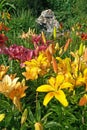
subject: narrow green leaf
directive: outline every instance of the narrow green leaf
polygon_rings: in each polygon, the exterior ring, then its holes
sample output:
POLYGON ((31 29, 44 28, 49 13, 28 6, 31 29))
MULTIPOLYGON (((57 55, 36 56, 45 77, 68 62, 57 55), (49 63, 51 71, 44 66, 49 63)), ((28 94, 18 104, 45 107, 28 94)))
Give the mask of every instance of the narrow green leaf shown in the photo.
POLYGON ((5 127, 9 126, 10 123, 13 116, 13 114, 12 113, 8 113, 5 118, 5 127))
POLYGON ((11 107, 11 104, 8 104, 10 103, 4 100, 0 100, 0 109, 9 109, 10 111, 11 107))
POLYGON ((29 120, 30 118, 31 122, 35 122, 35 119, 33 114, 29 106, 29 120))
POLYGON ((13 9, 16 10, 16 7, 12 4, 8 3, 4 4, 7 5, 13 9))
POLYGON ((39 101, 37 101, 36 112, 36 118, 38 122, 41 120, 41 107, 39 101))
POLYGON ((47 117, 53 113, 51 112, 50 112, 46 114, 45 115, 41 120, 42 121, 46 120, 47 117))
POLYGON ((56 128, 61 127, 62 127, 61 124, 53 121, 50 122, 45 125, 46 128, 58 127, 56 128))

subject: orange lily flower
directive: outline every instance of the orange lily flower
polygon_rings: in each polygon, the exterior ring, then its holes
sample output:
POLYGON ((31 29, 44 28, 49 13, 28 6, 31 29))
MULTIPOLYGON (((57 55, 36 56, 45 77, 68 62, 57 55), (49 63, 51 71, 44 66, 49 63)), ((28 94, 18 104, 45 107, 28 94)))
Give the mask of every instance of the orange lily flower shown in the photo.
POLYGON ((1 65, 0 68, 0 81, 4 75, 5 75, 8 70, 8 66, 6 67, 3 65, 1 65))
POLYGON ((27 88, 25 85, 24 81, 20 82, 18 82, 18 79, 20 78, 16 78, 12 79, 9 75, 5 75, 2 80, 1 82, 0 80, 0 93, 4 94, 5 96, 10 98, 18 109, 21 110, 21 108, 20 99, 24 97, 26 95, 25 92, 25 91, 27 88))

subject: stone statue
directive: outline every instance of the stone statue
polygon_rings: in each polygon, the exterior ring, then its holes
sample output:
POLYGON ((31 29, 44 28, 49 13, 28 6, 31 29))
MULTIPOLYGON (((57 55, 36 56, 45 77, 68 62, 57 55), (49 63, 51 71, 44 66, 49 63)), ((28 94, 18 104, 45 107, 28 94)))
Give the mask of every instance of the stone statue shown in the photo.
POLYGON ((56 20, 54 13, 51 9, 46 10, 42 11, 41 15, 38 17, 36 21, 39 26, 40 24, 41 31, 43 31, 47 33, 48 34, 52 34, 54 26, 55 26, 57 30, 60 26, 59 22, 56 20))

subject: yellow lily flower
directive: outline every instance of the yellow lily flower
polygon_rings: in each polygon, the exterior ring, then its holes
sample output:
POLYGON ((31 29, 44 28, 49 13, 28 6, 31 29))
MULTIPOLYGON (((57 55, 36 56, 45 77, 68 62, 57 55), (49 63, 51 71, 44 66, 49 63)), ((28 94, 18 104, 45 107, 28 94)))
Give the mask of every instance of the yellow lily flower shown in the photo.
POLYGON ((23 72, 22 75, 26 77, 26 80, 30 80, 29 79, 33 80, 38 78, 38 75, 41 70, 36 66, 27 66, 25 67, 26 71, 27 72, 23 72))
POLYGON ((70 90, 74 90, 75 88, 79 86, 83 86, 85 82, 84 78, 81 73, 77 76, 79 77, 74 77, 74 75, 70 73, 66 73, 68 74, 65 74, 65 81, 71 83, 72 84, 72 88, 71 86, 70 90))
POLYGON ((30 60, 32 61, 27 61, 24 63, 25 65, 26 72, 21 73, 26 77, 26 80, 32 79, 31 80, 37 79, 39 75, 43 75, 47 72, 49 67, 49 63, 47 58, 44 53, 40 53, 38 57, 35 59, 30 60))
POLYGON ((82 86, 86 86, 86 92, 87 90, 87 68, 82 72, 84 73, 79 72, 79 73, 76 77, 73 72, 73 74, 69 73, 65 74, 65 81, 66 81, 72 84, 73 86, 74 87, 70 88, 72 90, 77 87, 82 86))
POLYGON ((49 84, 42 85, 36 89, 36 91, 41 92, 48 92, 48 93, 45 97, 43 103, 45 106, 47 105, 50 100, 54 97, 64 106, 66 106, 64 107, 68 106, 68 102, 66 98, 65 93, 63 92, 64 91, 60 89, 62 89, 70 87, 72 87, 72 84, 68 82, 64 82, 64 75, 57 75, 57 77, 56 78, 52 77, 48 80, 48 82, 49 84))
POLYGON ((63 59, 59 57, 56 57, 56 58, 58 61, 58 72, 62 72, 64 74, 68 72, 71 72, 71 62, 70 58, 67 58, 63 59))

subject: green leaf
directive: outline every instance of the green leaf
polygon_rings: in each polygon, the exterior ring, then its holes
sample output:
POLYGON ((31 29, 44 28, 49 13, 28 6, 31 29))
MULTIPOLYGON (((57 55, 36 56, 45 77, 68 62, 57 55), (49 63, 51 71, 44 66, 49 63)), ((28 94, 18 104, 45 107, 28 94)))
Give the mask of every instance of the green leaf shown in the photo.
POLYGON ((29 118, 31 121, 31 122, 35 123, 35 119, 33 114, 29 106, 29 118))
POLYGON ((25 122, 21 127, 20 130, 27 130, 28 126, 25 122))
POLYGON ((13 115, 11 114, 13 113, 8 113, 5 118, 5 127, 7 127, 10 123, 13 115))
POLYGON ((37 101, 36 112, 36 118, 39 123, 41 119, 41 107, 39 101, 37 101))
POLYGON ((51 121, 44 126, 47 128, 58 127, 56 128, 61 127, 62 127, 61 124, 53 121, 51 121))
POLYGON ((4 4, 7 5, 12 9, 16 10, 16 7, 12 4, 8 3, 4 4))
POLYGON ((46 114, 45 115, 41 120, 42 121, 46 120, 47 117, 53 113, 51 112, 50 112, 46 114))
POLYGON ((6 1, 7 0, 2 0, 2 2, 0 4, 3 5, 6 1))
POLYGON ((0 109, 3 109, 7 110, 7 109, 11 110, 11 104, 8 104, 10 103, 4 100, 0 100, 0 109))

